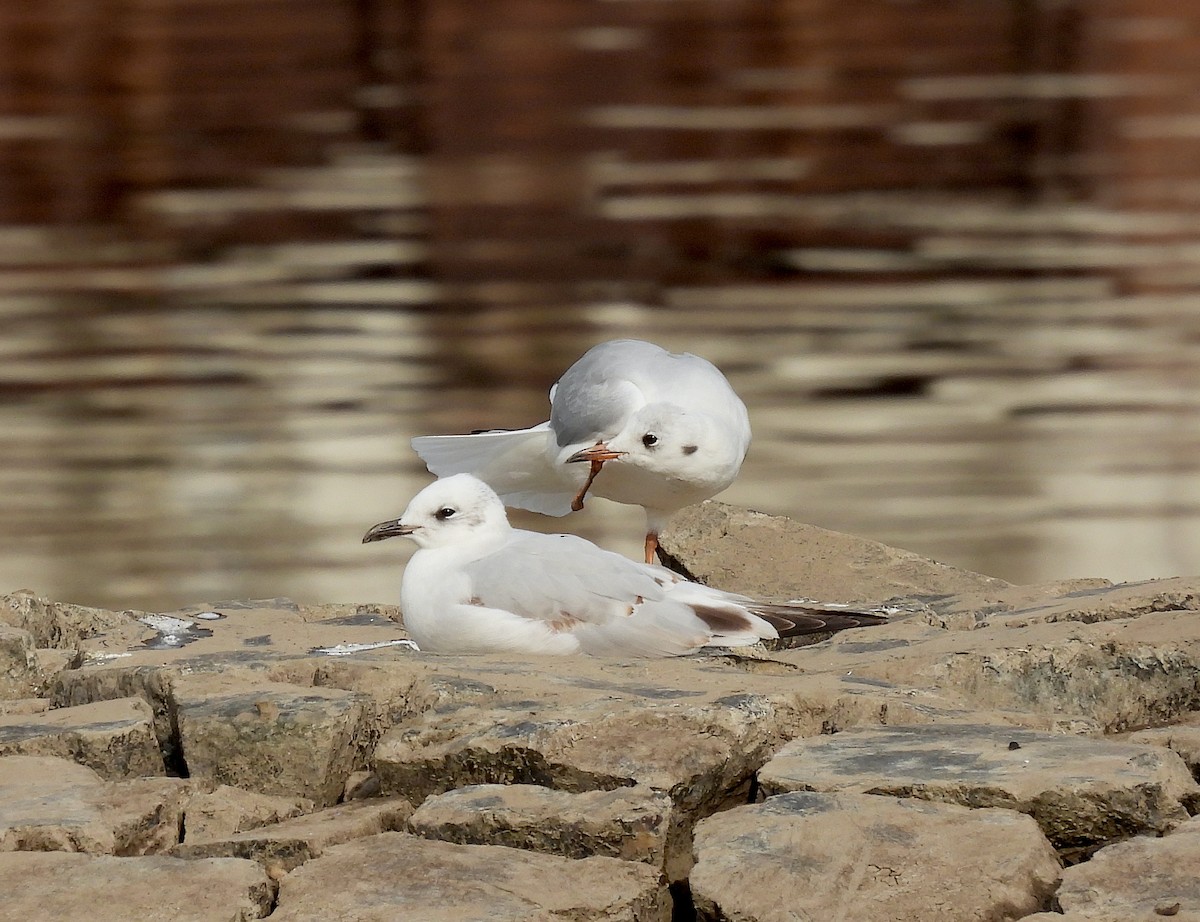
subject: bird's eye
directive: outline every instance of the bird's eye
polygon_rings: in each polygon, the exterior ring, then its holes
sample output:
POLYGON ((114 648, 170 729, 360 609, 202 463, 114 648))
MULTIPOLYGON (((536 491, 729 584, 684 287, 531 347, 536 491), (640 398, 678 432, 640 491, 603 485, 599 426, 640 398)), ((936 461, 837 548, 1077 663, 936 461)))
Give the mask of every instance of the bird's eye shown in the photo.
POLYGON ((659 441, 658 436, 652 433, 647 433, 642 438, 642 444, 647 448, 653 448, 659 441))
POLYGON ((456 514, 456 510, 454 508, 446 506, 439 509, 435 514, 435 518, 440 521, 444 521, 450 518, 456 514))

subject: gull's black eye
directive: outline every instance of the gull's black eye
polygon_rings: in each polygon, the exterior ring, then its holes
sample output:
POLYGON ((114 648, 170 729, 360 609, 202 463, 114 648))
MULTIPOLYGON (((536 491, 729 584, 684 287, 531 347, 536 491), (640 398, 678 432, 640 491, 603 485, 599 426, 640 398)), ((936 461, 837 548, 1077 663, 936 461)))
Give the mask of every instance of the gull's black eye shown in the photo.
POLYGON ((642 438, 642 444, 647 448, 653 448, 659 441, 658 437, 652 433, 647 433, 642 438))
POLYGON ((456 510, 454 508, 446 506, 439 509, 435 514, 435 518, 440 521, 444 521, 450 518, 456 514, 456 510))

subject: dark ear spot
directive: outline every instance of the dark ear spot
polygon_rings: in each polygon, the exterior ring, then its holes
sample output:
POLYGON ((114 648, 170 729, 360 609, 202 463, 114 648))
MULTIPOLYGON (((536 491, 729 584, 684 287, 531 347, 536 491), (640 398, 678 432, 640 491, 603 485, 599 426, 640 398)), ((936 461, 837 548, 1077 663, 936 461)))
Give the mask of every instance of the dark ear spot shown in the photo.
POLYGON ((691 455, 695 453, 698 449, 698 445, 686 445, 682 447, 682 453, 685 455, 691 455))

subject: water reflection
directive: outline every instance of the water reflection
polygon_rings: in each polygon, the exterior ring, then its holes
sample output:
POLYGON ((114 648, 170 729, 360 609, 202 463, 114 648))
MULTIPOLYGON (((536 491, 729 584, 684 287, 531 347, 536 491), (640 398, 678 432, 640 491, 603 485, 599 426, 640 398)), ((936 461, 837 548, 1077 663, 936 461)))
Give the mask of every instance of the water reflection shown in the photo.
MULTIPOLYGON (((675 289, 653 308, 619 303, 453 317, 423 305, 366 307, 339 301, 336 291, 291 305, 269 297, 175 297, 164 303, 133 296, 9 296, 0 302, 5 326, 0 392, 0 586, 106 607, 166 610, 207 599, 288 596, 304 601, 388 601, 396 598, 405 545, 360 546, 363 529, 400 509, 429 478, 407 445, 414 434, 531 424, 546 417, 548 385, 588 345, 614 336, 634 336, 703 354, 722 366, 750 408, 756 439, 740 479, 721 499, 894 543, 955 564, 1022 582, 1088 575, 1128 580, 1200 571, 1200 505, 1197 494, 1197 303, 1181 296, 1119 295, 1103 282, 1066 277, 1008 281, 751 285, 675 289)), ((521 523, 575 530, 635 557, 640 549, 641 511, 597 501, 566 522, 522 514, 521 523)))

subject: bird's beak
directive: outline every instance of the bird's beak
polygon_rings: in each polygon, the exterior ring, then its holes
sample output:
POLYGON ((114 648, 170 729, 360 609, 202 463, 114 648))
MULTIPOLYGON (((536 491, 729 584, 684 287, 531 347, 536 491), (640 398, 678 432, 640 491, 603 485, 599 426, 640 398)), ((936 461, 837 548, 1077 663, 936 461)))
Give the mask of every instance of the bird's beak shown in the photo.
POLYGON ((411 536, 415 530, 415 526, 405 525, 397 519, 383 522, 376 525, 369 529, 362 539, 362 543, 369 543, 397 536, 411 536))
POLYGON ((602 442, 598 442, 597 444, 577 452, 566 459, 567 463, 581 462, 585 461, 594 462, 604 462, 617 459, 626 453, 612 450, 602 442))

